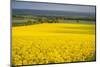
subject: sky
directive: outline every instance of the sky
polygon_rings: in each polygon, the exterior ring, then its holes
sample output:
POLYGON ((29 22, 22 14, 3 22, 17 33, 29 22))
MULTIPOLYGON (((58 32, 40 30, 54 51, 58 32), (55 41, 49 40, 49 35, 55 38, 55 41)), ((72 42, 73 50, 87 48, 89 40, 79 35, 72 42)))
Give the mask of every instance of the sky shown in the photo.
POLYGON ((95 13, 95 7, 93 6, 85 6, 79 5, 75 5, 65 4, 67 5, 63 4, 58 4, 50 3, 46 3, 32 2, 26 2, 22 1, 24 2, 16 1, 13 0, 12 3, 12 8, 15 9, 29 9, 42 10, 52 10, 63 11, 67 11, 80 12, 87 12, 85 13, 89 12, 87 13, 91 12, 89 13, 95 13))

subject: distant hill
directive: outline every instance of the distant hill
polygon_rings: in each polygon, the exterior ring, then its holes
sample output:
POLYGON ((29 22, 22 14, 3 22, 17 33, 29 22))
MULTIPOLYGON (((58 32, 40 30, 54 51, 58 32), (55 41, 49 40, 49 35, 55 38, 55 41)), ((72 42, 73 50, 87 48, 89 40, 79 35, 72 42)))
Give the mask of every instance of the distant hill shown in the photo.
POLYGON ((87 12, 89 13, 77 12, 72 12, 64 11, 60 11, 46 10, 40 10, 26 9, 11 9, 13 10, 12 13, 14 15, 39 15, 52 16, 74 16, 87 17, 95 17, 95 14, 93 13, 87 12))

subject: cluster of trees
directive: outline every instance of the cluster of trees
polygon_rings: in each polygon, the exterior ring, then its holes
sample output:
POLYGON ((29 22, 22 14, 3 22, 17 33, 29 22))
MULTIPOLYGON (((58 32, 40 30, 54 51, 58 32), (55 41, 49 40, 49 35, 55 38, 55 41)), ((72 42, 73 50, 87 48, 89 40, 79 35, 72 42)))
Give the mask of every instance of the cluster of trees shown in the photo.
MULTIPOLYGON (((12 22, 13 26, 27 25, 35 24, 42 23, 62 23, 58 20, 68 21, 66 20, 76 20, 77 23, 80 23, 78 22, 82 20, 89 21, 95 21, 95 18, 91 18, 90 16, 90 18, 76 17, 72 17, 58 16, 25 16, 15 15, 11 17, 13 17, 13 21, 14 19, 21 20, 25 20, 23 19, 27 20, 27 21, 20 23, 13 23, 12 22)), ((64 22, 63 21, 63 23, 64 23, 64 22)))
POLYGON ((39 23, 58 23, 59 21, 58 22, 59 19, 52 18, 44 17, 40 17, 35 20, 39 23))

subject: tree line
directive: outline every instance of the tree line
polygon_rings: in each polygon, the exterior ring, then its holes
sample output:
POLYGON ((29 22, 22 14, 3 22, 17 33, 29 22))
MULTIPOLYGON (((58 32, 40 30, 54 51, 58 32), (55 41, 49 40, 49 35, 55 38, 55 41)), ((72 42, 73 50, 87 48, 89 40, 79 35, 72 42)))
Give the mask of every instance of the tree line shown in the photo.
MULTIPOLYGON (((67 21, 67 20, 76 20, 77 23, 79 23, 79 21, 84 21, 85 20, 85 21, 95 21, 95 18, 94 17, 83 18, 83 17, 65 17, 65 16, 20 16, 20 15, 14 15, 14 16, 12 16, 12 20, 16 19, 20 21, 20 20, 24 20, 24 19, 26 20, 27 19, 28 20, 22 23, 18 23, 16 22, 16 23, 12 23, 13 26, 21 26, 21 25, 31 25, 31 24, 38 24, 38 23, 62 23, 62 22, 59 22, 59 20, 67 21)), ((63 23, 64 23, 64 22, 63 23)))

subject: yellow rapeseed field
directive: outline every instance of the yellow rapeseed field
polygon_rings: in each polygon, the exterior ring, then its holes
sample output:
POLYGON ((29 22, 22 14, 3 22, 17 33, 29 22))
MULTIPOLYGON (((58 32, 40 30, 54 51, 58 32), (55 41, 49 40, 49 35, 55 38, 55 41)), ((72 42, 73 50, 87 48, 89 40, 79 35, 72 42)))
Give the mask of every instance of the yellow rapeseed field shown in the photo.
POLYGON ((23 26, 12 27, 12 64, 15 65, 21 65, 38 64, 45 64, 56 63, 71 62, 88 61, 94 61, 95 59, 95 28, 95 24, 82 24, 66 23, 68 24, 60 23, 44 23, 42 24, 37 24, 33 25, 23 26))

